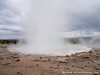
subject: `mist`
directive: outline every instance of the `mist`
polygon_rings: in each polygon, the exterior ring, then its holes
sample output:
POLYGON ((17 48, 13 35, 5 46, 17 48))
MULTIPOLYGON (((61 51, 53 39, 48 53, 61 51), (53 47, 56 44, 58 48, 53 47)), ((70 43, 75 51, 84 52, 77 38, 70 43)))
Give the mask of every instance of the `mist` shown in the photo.
POLYGON ((22 13, 21 20, 21 24, 24 28, 24 34, 22 38, 20 39, 25 39, 26 43, 26 44, 23 45, 19 43, 17 46, 12 46, 10 47, 10 51, 15 51, 20 52, 26 54, 38 54, 55 55, 64 55, 79 52, 87 51, 91 50, 91 47, 86 45, 82 44, 73 45, 67 42, 67 44, 65 43, 63 35, 64 32, 72 30, 73 26, 71 24, 71 19, 74 17, 71 15, 75 14, 84 15, 86 16, 93 13, 97 3, 97 1, 92 1, 90 4, 90 0, 86 1, 82 1, 76 0, 77 1, 67 0, 31 0, 25 1, 27 0, 22 0, 18 2, 21 4, 21 8, 20 8, 22 13))

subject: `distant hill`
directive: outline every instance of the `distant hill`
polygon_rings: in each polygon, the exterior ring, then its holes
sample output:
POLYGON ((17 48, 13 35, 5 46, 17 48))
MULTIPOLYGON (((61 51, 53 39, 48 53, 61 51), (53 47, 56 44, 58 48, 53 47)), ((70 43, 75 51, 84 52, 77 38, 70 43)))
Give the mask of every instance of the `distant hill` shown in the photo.
POLYGON ((0 44, 17 44, 19 40, 17 39, 0 39, 0 44))
POLYGON ((86 43, 97 44, 95 43, 99 44, 98 43, 100 44, 100 37, 92 36, 94 37, 73 37, 69 38, 68 36, 68 38, 64 38, 64 42, 67 43, 75 44, 86 43))

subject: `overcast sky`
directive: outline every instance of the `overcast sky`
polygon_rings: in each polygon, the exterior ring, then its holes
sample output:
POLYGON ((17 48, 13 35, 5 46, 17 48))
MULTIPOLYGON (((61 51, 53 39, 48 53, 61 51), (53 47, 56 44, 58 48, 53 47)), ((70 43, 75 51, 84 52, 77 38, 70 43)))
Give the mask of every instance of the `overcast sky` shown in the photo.
POLYGON ((14 5, 13 7, 11 3, 9 0, 0 0, 0 39, 16 39, 18 35, 19 36, 20 35, 22 30, 20 26, 20 13, 15 7, 14 9, 14 5))
MULTIPOLYGON (((65 31, 73 32, 73 33, 77 31, 77 33, 81 31, 86 33, 86 34, 90 32, 99 32, 100 30, 100 0, 61 0, 66 4, 61 4, 66 6, 65 12, 64 14, 66 22, 66 26, 65 31), (69 28, 69 29, 67 28, 68 26, 69 28)), ((19 35, 21 35, 21 33, 24 27, 20 24, 22 24, 21 22, 22 16, 24 11, 20 9, 24 8, 23 7, 23 6, 27 0, 0 0, 0 38, 11 38, 15 39, 13 38, 18 38, 19 35)), ((91 34, 92 36, 92 33, 91 34)))

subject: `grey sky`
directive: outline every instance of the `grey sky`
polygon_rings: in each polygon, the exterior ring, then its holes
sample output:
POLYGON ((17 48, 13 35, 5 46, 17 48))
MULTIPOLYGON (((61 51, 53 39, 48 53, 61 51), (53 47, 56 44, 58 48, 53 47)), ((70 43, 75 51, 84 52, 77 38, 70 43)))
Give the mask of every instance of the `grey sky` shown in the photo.
POLYGON ((16 10, 18 9, 14 8, 13 7, 9 1, 7 0, 0 0, 0 39, 16 39, 18 35, 19 37, 20 33, 21 35, 20 30, 21 32, 20 28, 21 30, 20 25, 20 20, 19 22, 20 18, 20 12, 16 10))
MULTIPOLYGON (((67 5, 66 9, 67 9, 65 13, 64 12, 65 19, 67 18, 70 20, 66 21, 66 25, 70 24, 69 25, 70 28, 69 31, 76 31, 80 30, 89 31, 87 30, 92 31, 100 31, 100 0, 61 0, 67 5)), ((0 34, 1 34, 0 36, 4 36, 2 35, 7 36, 5 35, 13 36, 13 35, 15 36, 19 34, 20 34, 21 28, 20 30, 21 26, 20 28, 21 24, 21 13, 24 11, 20 11, 20 7, 21 9, 20 5, 19 8, 17 5, 17 8, 15 4, 15 6, 10 3, 12 1, 13 4, 14 1, 12 0, 0 0, 0 34), (6 33, 8 31, 10 31, 10 33, 8 34, 3 34, 6 33), (14 27, 14 30, 9 28, 8 26, 12 27, 13 29, 14 27), (5 28, 1 29, 2 27, 3 24, 5 28)), ((16 0, 15 0, 16 3, 18 1, 16 0)), ((65 30, 67 29, 67 25, 66 27, 65 30)), ((24 2, 24 0, 21 1, 24 2)), ((23 2, 22 4, 24 4, 23 2)), ((18 0, 19 1, 21 0, 18 0)))
POLYGON ((79 30, 77 29, 82 30, 87 30, 100 31, 100 8, 96 9, 93 11, 95 12, 90 15, 86 15, 82 14, 84 15, 77 14, 73 14, 71 20, 70 21, 72 28, 72 30, 79 30))

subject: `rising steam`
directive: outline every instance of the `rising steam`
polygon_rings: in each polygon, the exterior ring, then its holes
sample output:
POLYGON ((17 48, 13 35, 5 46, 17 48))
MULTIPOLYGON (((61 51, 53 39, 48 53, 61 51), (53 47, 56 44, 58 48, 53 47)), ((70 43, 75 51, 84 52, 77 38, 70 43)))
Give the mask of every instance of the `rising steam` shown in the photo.
POLYGON ((88 13, 92 12, 91 8, 96 5, 94 4, 96 3, 92 4, 85 4, 86 1, 81 1, 77 0, 77 3, 75 3, 71 0, 70 1, 68 0, 31 0, 25 1, 27 0, 21 0, 21 3, 19 3, 23 6, 21 7, 22 15, 22 24, 25 30, 24 33, 25 33, 23 37, 26 41, 26 44, 24 45, 18 44, 17 46, 19 47, 11 47, 11 50, 17 51, 22 53, 33 54, 41 54, 58 55, 62 55, 69 54, 77 52, 86 51, 90 50, 91 48, 86 47, 86 46, 81 44, 73 45, 69 43, 66 44, 64 40, 63 41, 64 37, 62 37, 62 33, 65 31, 70 30, 71 27, 69 21, 71 17, 70 15, 73 13, 80 14, 84 13, 85 16, 88 13), (81 4, 85 5, 85 7, 84 8, 81 4), (88 9, 89 8, 91 9, 88 9))

